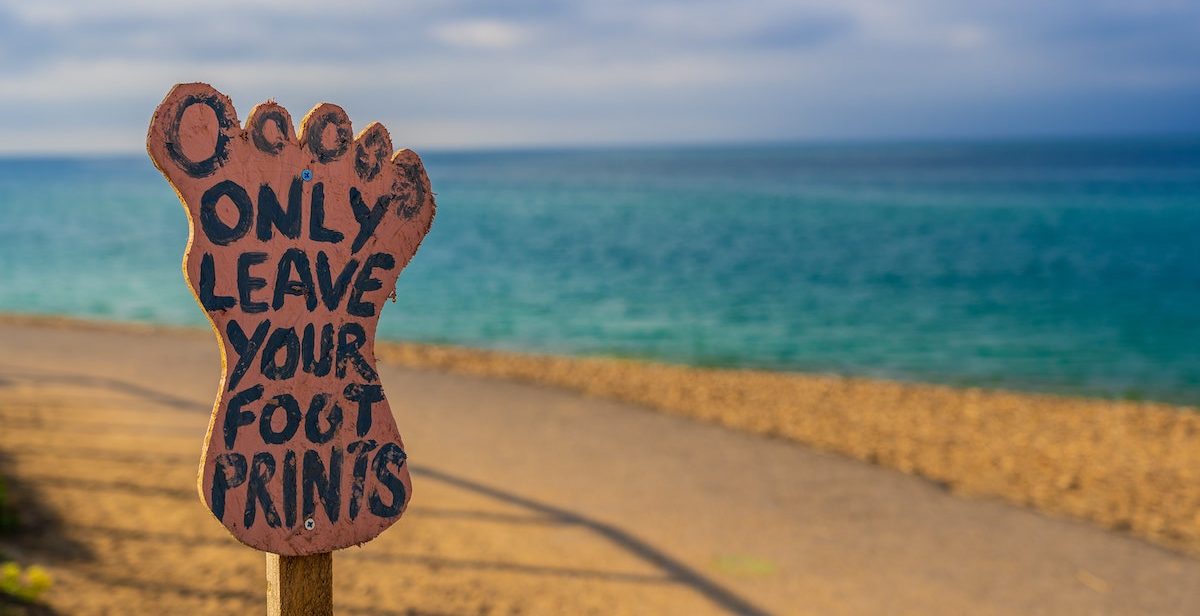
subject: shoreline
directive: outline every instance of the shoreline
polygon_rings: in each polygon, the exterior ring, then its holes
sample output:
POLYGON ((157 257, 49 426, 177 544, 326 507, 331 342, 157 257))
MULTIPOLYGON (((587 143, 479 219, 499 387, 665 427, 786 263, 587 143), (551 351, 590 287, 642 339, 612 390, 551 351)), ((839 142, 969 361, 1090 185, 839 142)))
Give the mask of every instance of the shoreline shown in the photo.
MULTIPOLYGON (((1058 390, 1052 387, 1045 388, 978 384, 902 377, 877 376, 826 371, 792 370, 779 368, 717 364, 707 365, 686 363, 651 357, 624 355, 552 353, 533 350, 510 349, 443 342, 432 342, 398 339, 376 338, 378 348, 395 347, 410 350, 414 348, 507 358, 588 362, 615 362, 634 366, 674 368, 705 373, 751 374, 820 379, 831 379, 923 388, 927 387, 955 391, 975 391, 984 394, 1002 394, 1101 403, 1148 405, 1200 413, 1200 402, 1176 401, 1146 397, 1058 390)), ((208 335, 211 331, 207 325, 182 325, 130 319, 19 312, 0 310, 0 323, 104 331, 154 333, 158 332, 176 335, 208 335)), ((517 377, 499 377, 521 380, 517 377)))
MULTIPOLYGON (((1194 407, 1165 404, 947 386, 828 375, 693 367, 626 359, 553 356, 413 343, 378 341, 375 352, 379 361, 407 367, 532 383, 633 404, 670 414, 820 449, 928 479, 959 495, 998 498, 1049 513, 1083 519, 1109 529, 1127 532, 1173 549, 1200 555, 1200 447, 1200 415, 1194 407)), ((202 328, 80 319, 69 317, 0 313, 0 322, 37 327, 93 329, 155 335, 208 335, 202 328)))

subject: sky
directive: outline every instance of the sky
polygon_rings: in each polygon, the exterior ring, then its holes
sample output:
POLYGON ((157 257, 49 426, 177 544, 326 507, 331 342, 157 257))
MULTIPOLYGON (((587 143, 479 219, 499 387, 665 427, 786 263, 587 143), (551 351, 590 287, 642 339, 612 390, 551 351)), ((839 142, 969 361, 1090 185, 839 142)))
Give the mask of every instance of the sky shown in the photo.
POLYGON ((669 144, 812 140, 920 139, 1200 133, 1200 3, 1195 0, 790 0, 652 0, 371 2, 214 0, 176 3, 159 0, 0 0, 0 154, 141 152, 149 115, 174 82, 206 81, 232 97, 242 119, 254 104, 273 97, 298 117, 319 101, 345 106, 357 128, 377 119, 389 127, 397 146, 444 148, 609 144, 669 144))

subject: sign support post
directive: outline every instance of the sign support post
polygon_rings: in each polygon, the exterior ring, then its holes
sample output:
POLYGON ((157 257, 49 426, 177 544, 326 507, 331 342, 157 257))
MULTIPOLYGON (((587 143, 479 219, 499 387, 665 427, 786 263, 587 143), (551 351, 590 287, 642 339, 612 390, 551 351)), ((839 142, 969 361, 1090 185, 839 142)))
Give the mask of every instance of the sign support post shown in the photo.
POLYGON ((267 616, 332 616, 332 553, 326 552, 305 556, 283 556, 271 553, 266 553, 267 601, 267 616))

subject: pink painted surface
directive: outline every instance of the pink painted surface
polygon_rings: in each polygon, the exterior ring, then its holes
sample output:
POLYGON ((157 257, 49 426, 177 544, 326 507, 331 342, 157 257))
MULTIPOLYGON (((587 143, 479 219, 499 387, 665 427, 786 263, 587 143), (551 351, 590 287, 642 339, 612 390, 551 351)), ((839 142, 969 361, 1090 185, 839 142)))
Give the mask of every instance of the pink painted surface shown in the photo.
POLYGON ((355 137, 343 109, 322 103, 303 117, 298 136, 287 111, 271 101, 256 106, 241 127, 230 99, 205 83, 175 85, 156 110, 149 126, 147 146, 154 163, 176 189, 189 217, 190 235, 182 263, 186 279, 211 320, 222 350, 222 375, 202 455, 198 484, 201 498, 235 537, 253 548, 285 555, 314 554, 369 541, 399 519, 413 491, 402 444, 386 395, 371 396, 379 384, 372 345, 380 310, 430 227, 436 204, 419 156, 405 149, 394 153, 386 128, 374 122, 355 137), (350 271, 341 294, 337 277, 350 271), (241 370, 238 364, 243 355, 254 357, 241 370), (324 221, 318 221, 322 196, 324 221))

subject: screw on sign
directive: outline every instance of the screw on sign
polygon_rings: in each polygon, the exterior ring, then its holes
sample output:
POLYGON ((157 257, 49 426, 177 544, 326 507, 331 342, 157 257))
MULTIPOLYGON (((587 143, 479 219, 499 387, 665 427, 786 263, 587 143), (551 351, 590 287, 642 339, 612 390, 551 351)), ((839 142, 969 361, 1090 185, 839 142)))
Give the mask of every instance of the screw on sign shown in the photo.
POLYGON ((430 228, 436 206, 421 159, 408 149, 394 152, 387 129, 375 122, 354 136, 346 113, 338 105, 319 104, 302 119, 298 135, 287 110, 270 100, 253 108, 243 128, 229 98, 205 83, 177 84, 154 111, 146 142, 151 159, 176 190, 188 214, 190 234, 183 261, 184 276, 219 337, 223 371, 202 454, 198 485, 203 502, 239 541, 267 553, 270 613, 328 613, 331 609, 331 551, 369 541, 399 520, 413 492, 404 447, 379 379, 373 349, 380 309, 430 228))

